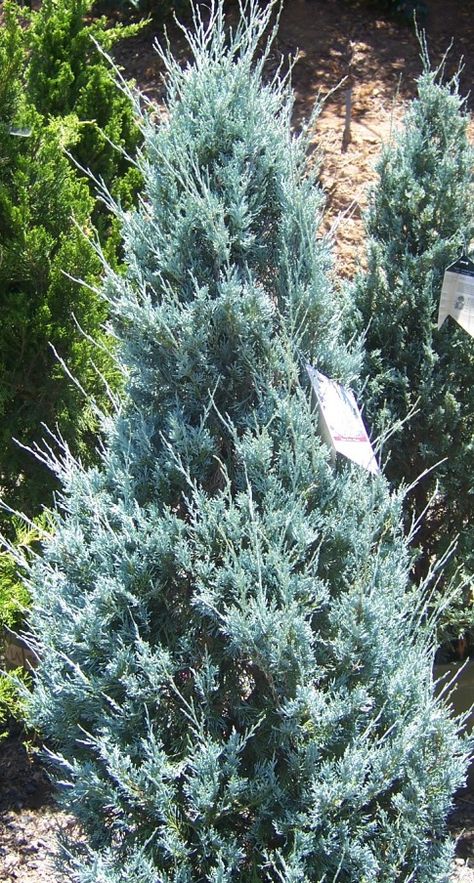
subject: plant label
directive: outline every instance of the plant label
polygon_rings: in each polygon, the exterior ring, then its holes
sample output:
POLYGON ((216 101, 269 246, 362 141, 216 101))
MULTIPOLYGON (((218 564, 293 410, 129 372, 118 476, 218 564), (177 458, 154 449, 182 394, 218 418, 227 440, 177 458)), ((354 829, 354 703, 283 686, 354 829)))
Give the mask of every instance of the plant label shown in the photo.
POLYGON ((32 129, 30 128, 16 129, 12 128, 9 130, 9 134, 18 137, 30 137, 32 133, 32 129))
POLYGON ((352 391, 331 380, 308 364, 307 370, 318 405, 320 430, 324 441, 335 451, 341 454, 374 474, 378 474, 380 470, 354 395, 352 391))
POLYGON ((438 330, 442 326, 447 316, 451 315, 460 326, 472 336, 474 336, 474 263, 466 256, 462 256, 446 269, 444 276, 440 300, 438 316, 438 330))

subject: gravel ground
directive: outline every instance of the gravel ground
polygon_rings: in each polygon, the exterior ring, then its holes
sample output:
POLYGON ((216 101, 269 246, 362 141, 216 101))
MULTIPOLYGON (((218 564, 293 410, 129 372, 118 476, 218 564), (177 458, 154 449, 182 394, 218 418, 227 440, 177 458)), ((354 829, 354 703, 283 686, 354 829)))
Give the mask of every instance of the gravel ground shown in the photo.
POLYGON ((62 883, 63 877, 55 869, 54 864, 57 853, 57 832, 74 825, 73 821, 52 806, 46 806, 36 809, 21 809, 2 814, 0 822, 0 878, 3 883, 62 883))
POLYGON ((450 830, 457 839, 456 848, 456 857, 453 869, 452 883, 474 883, 474 791, 466 789, 457 796, 454 809, 450 819, 450 830))
POLYGON ((456 859, 454 865, 452 877, 452 883, 473 883, 474 879, 474 869, 468 866, 463 859, 456 859))

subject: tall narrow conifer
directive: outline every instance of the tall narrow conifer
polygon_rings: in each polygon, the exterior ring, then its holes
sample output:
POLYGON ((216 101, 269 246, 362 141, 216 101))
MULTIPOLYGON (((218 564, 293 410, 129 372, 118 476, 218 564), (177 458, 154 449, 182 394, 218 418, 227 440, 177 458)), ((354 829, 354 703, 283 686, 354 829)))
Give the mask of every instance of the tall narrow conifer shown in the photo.
MULTIPOLYGON (((458 552, 451 559, 450 571, 459 566, 465 578, 473 575, 474 469, 474 340, 450 318, 437 330, 437 318, 444 271, 468 247, 474 234, 473 170, 474 154, 468 138, 469 117, 459 90, 458 76, 443 82, 444 65, 431 71, 425 48, 423 55, 424 69, 418 81, 418 96, 411 104, 401 129, 384 149, 378 167, 379 180, 374 188, 366 221, 368 236, 368 269, 357 277, 354 290, 359 329, 366 331, 363 373, 367 380, 365 406, 368 421, 375 434, 386 427, 405 420, 385 445, 386 472, 391 482, 412 484, 429 469, 406 499, 405 509, 407 521, 417 518, 429 507, 414 538, 419 550, 417 573, 424 575, 435 557, 441 557, 459 534, 458 552)), ((451 610, 452 628, 461 629, 472 620, 472 599, 466 607, 451 610)))
POLYGON ((426 624, 421 631, 422 593, 407 580, 408 560, 397 498, 389 493, 385 480, 343 463, 334 466, 318 432, 305 377, 306 362, 348 384, 356 369, 344 346, 328 278, 326 243, 316 238, 322 200, 306 170, 306 140, 290 134, 291 96, 284 82, 262 83, 265 53, 257 55, 272 12, 253 3, 233 35, 226 31, 221 4, 188 35, 194 61, 183 70, 167 53, 168 101, 158 127, 146 116, 142 170, 146 186, 139 212, 122 217, 128 272, 121 277, 109 269, 104 291, 113 311, 128 391, 109 428, 101 466, 85 472, 66 456, 60 469, 64 485, 55 533, 29 574, 35 601, 33 623, 42 659, 32 703, 32 718, 54 744, 65 803, 80 818, 88 839, 70 855, 70 878, 81 883, 260 883, 443 880, 452 854, 444 823, 452 792, 463 777, 463 753, 454 724, 432 696, 432 637, 426 624))

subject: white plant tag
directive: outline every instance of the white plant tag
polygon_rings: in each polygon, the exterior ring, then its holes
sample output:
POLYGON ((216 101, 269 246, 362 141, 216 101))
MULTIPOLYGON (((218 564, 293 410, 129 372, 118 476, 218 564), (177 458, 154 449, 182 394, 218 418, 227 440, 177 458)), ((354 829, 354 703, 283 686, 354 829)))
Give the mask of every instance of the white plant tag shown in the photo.
POLYGON ((9 130, 9 134, 18 137, 30 137, 32 133, 32 129, 30 128, 16 129, 12 128, 9 130))
POLYGON ((460 326, 472 336, 474 336, 474 263, 466 256, 462 256, 446 269, 444 276, 440 300, 438 316, 438 330, 442 326, 447 316, 451 315, 460 326))
POLYGON ((331 448, 374 474, 378 474, 380 470, 354 395, 352 391, 331 380, 308 364, 307 370, 319 407, 319 415, 320 429, 323 439, 331 448))

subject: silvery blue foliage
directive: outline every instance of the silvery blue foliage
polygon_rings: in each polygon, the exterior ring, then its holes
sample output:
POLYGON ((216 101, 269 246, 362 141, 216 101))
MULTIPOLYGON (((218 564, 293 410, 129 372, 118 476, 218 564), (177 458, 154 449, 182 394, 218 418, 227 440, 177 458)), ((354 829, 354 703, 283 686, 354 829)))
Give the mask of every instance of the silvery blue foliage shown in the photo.
MULTIPOLYGON (((437 318, 444 271, 468 247, 474 235, 473 182, 474 152, 468 137, 469 117, 460 91, 458 75, 446 81, 444 64, 434 71, 430 66, 426 46, 422 49, 423 71, 417 82, 417 96, 409 107, 402 126, 385 147, 378 164, 379 179, 372 192, 367 215, 367 269, 358 275, 352 288, 358 327, 366 330, 362 374, 366 384, 365 405, 367 419, 375 434, 398 421, 399 428, 385 444, 388 478, 395 484, 413 484, 428 469, 404 503, 407 520, 421 517, 426 508, 430 507, 414 538, 420 553, 417 564, 418 574, 424 574, 433 558, 442 556, 459 535, 457 554, 451 558, 451 572, 460 567, 469 580, 466 595, 470 596, 474 569, 472 524, 474 512, 471 478, 474 466, 473 434, 474 430, 474 340, 450 318, 437 330, 437 318)), ((455 635, 474 622, 474 612, 472 608, 454 605, 444 619, 455 635)))
POLYGON ((317 238, 322 199, 306 169, 306 140, 290 133, 291 94, 278 76, 268 85, 262 79, 264 56, 258 54, 272 12, 253 3, 229 36, 218 4, 207 22, 195 13, 191 64, 183 70, 166 52, 169 102, 158 125, 144 115, 145 145, 140 163, 146 184, 140 212, 122 217, 127 269, 123 277, 108 269, 105 285, 128 378, 127 394, 110 426, 100 468, 84 471, 66 457, 60 469, 64 485, 55 532, 29 574, 35 603, 32 623, 43 657, 31 703, 32 718, 52 742, 65 805, 81 819, 88 841, 71 851, 68 876, 78 883, 315 883, 319 881, 432 881, 445 879, 451 852, 444 819, 464 770, 464 747, 444 707, 432 697, 432 634, 425 622, 422 591, 409 583, 407 546, 400 527, 400 500, 389 493, 385 480, 348 465, 334 465, 319 437, 303 369, 307 360, 345 384, 357 374, 357 365, 344 346, 328 273, 327 243, 317 238))

